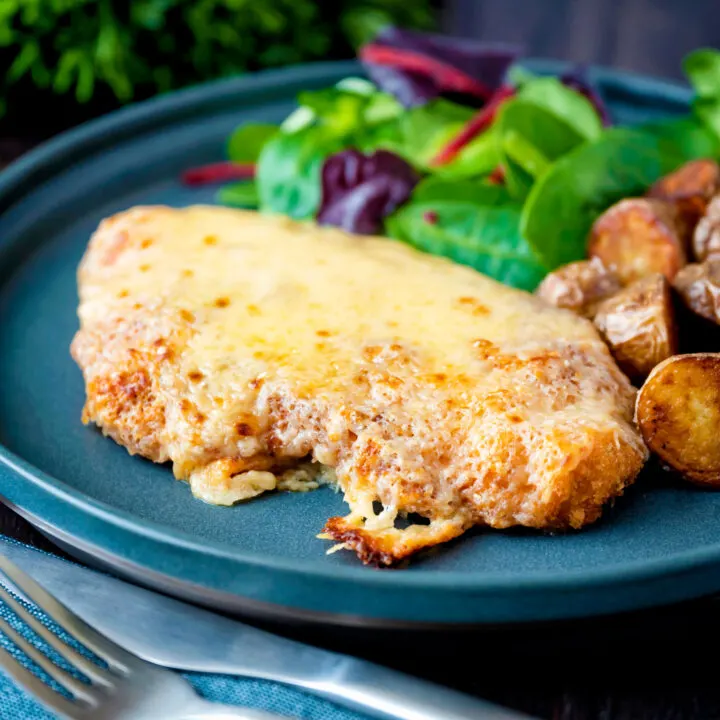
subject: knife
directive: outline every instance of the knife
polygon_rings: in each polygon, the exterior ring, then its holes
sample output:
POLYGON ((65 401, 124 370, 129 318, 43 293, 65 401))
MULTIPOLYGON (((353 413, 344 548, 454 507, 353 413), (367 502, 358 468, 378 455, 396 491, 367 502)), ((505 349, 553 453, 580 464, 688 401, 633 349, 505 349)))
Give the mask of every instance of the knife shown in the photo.
POLYGON ((528 716, 489 703, 466 694, 349 656, 314 647, 273 634, 147 590, 15 543, 0 540, 0 552, 23 569, 87 623, 129 651, 148 661, 172 669, 234 675, 270 680, 294 686, 356 711, 387 720, 530 720, 528 716))

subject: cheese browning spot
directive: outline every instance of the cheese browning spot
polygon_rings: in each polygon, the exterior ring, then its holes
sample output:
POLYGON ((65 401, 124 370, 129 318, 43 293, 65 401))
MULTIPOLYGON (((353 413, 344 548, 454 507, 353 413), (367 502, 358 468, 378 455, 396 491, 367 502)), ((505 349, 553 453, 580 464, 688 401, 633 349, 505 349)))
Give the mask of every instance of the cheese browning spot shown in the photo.
POLYGON ((126 289, 123 289, 117 293, 117 297, 119 298, 123 298, 128 297, 129 293, 130 292, 126 289))
POLYGON ((151 269, 151 265, 149 264, 143 264, 139 266, 140 273, 141 272, 147 272, 151 269))
POLYGON ((204 378, 204 374, 201 371, 195 370, 188 373, 188 379, 192 382, 199 382, 204 378))
POLYGON ((243 437, 252 435, 253 433, 252 427, 248 423, 241 422, 236 425, 236 431, 238 435, 243 437))
POLYGON ((213 235, 209 235, 205 236, 203 241, 206 245, 210 246, 214 246, 218 244, 218 240, 217 236, 213 235))
POLYGON ((470 311, 474 316, 490 315, 490 309, 476 298, 469 296, 464 296, 459 298, 458 305, 470 311))
POLYGON ((221 308, 225 308, 229 306, 230 304, 230 299, 226 297, 221 297, 216 299, 214 303, 216 307, 221 308))
POLYGON ((186 278, 190 278, 194 276, 194 272, 190 269, 183 269, 181 275, 186 278))
POLYGON ((142 240, 140 245, 141 249, 146 249, 152 246, 153 242, 154 241, 150 238, 146 238, 142 240))

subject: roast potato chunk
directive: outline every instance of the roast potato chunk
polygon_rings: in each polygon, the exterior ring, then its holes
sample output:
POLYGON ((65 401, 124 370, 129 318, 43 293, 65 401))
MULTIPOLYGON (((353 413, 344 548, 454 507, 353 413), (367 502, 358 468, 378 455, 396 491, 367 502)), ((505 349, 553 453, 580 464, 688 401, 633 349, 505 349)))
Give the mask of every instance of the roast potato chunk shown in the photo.
POLYGON ((720 353, 698 353, 671 357, 654 369, 639 392, 636 403, 636 421, 649 449, 657 454, 662 461, 691 481, 720 487, 720 443, 717 438, 720 425, 720 353))
POLYGON ((561 267, 546 276, 537 289, 536 294, 552 305, 571 310, 582 316, 593 319, 599 303, 619 290, 621 286, 617 275, 604 266, 600 259, 594 258, 590 260, 574 262, 561 267))
POLYGON ((705 212, 710 200, 720 189, 720 167, 713 159, 699 159, 687 163, 674 172, 662 178, 651 187, 648 196, 671 202, 676 208, 685 227, 691 232, 705 212))
POLYGON ((670 281, 687 262, 684 241, 680 234, 677 212, 673 206, 662 201, 648 198, 632 198, 623 200, 614 205, 599 217, 594 224, 589 239, 589 255, 602 261, 605 266, 616 272, 622 284, 627 284, 645 276, 660 272, 670 281))
POLYGON ((693 250, 696 260, 703 261, 714 255, 720 255, 720 196, 716 196, 710 203, 704 216, 698 223, 693 236, 693 250))
POLYGON ((599 305, 594 322, 607 343, 619 366, 633 380, 642 380, 659 363, 677 352, 677 331, 669 284, 662 274, 657 273, 636 281, 599 305))
POLYGON ((678 273, 673 282, 675 288, 687 307, 700 316, 720 325, 720 256, 706 260, 704 263, 697 263, 689 264, 678 273))

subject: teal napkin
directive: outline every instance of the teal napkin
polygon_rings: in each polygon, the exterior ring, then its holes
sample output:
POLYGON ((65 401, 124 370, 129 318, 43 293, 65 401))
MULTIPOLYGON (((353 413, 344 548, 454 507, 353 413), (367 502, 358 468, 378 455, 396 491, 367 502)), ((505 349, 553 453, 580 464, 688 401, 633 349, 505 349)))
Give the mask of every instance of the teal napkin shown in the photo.
MULTIPOLYGON (((199 694, 210 701, 267 710, 292 718, 300 718, 304 720, 367 720, 367 716, 346 710, 330 702, 278 683, 222 675, 193 673, 182 673, 199 694)), ((53 716, 10 680, 0 668, 0 720, 53 720, 53 716)), ((62 666, 62 661, 26 626, 15 615, 8 606, 0 601, 0 616, 18 632, 62 666)), ((38 668, 0 632, 0 646, 12 653, 28 668, 54 687, 59 689, 57 685, 38 668)), ((58 630, 45 615, 32 606, 18 600, 38 618, 54 629, 58 630)), ((60 632, 56 633, 67 640, 67 636, 60 632)), ((74 645, 76 649, 82 652, 84 648, 74 645)))

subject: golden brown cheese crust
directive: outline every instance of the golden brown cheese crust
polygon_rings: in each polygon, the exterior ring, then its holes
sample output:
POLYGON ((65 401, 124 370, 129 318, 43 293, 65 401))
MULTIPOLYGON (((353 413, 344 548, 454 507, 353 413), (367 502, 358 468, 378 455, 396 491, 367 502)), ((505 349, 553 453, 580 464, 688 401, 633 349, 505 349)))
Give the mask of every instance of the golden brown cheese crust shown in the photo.
POLYGON ((79 271, 81 327, 71 349, 85 376, 87 395, 84 417, 133 452, 159 462, 172 460, 175 476, 189 481, 194 493, 209 502, 231 504, 277 487, 277 474, 308 459, 333 468, 351 510, 347 517, 329 519, 324 536, 356 551, 363 561, 388 565, 421 549, 456 537, 473 525, 578 528, 598 517, 604 504, 633 480, 646 459, 645 447, 631 423, 634 391, 590 323, 465 268, 386 239, 355 237, 339 231, 222 208, 195 207, 182 210, 152 207, 131 209, 103 222, 93 237, 79 271), (431 521, 399 530, 395 520, 412 512, 431 521))

